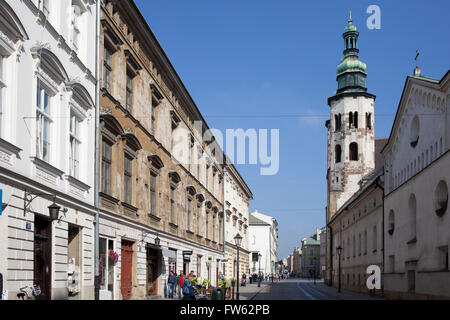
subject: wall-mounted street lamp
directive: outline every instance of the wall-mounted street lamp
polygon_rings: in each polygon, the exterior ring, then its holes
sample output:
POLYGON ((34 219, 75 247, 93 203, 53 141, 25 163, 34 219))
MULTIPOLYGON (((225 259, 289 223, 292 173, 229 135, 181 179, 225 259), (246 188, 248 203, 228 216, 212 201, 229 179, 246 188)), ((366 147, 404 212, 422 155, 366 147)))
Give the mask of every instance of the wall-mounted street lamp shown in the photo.
POLYGON ((259 267, 258 278, 258 287, 262 286, 261 285, 261 267, 260 267, 262 255, 259 252, 258 254, 259 267))
POLYGON ((339 246, 335 249, 337 249, 338 257, 339 257, 338 270, 338 291, 340 294, 341 290, 341 260, 342 248, 343 247, 339 246))
POLYGON ((158 234, 155 239, 155 244, 156 246, 160 246, 160 237, 159 239, 158 234))
MULTIPOLYGON (((61 207, 56 204, 56 195, 52 194, 33 194, 25 190, 24 205, 24 215, 26 215, 26 212, 30 209, 28 209, 30 205, 36 198, 41 197, 48 197, 53 198, 53 204, 52 204, 48 207, 49 211, 49 216, 51 221, 60 220, 59 214, 61 210, 61 207)), ((65 207, 62 211, 65 213, 68 211, 65 207)))
POLYGON ((237 281, 237 285, 236 300, 239 300, 239 289, 240 285, 239 268, 239 249, 241 245, 243 237, 238 233, 234 238, 237 249, 237 278, 236 276, 237 281))

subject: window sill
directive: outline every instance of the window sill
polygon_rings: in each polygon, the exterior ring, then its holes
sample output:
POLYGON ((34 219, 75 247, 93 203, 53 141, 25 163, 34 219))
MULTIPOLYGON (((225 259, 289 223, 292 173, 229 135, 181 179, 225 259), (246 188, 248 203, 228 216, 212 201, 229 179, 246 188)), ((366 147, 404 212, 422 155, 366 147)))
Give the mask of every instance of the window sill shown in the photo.
POLYGON ((120 200, 115 198, 108 194, 101 192, 99 192, 99 196, 116 204, 117 204, 121 201, 120 200))
POLYGON ((18 155, 22 150, 22 149, 7 141, 1 138, 0 139, 0 149, 7 153, 9 155, 15 154, 18 155))
POLYGON ((175 229, 178 229, 178 225, 175 224, 171 222, 169 222, 169 226, 175 229))
POLYGON ((39 167, 44 170, 50 174, 55 177, 61 177, 64 173, 65 172, 53 166, 47 162, 36 157, 31 157, 31 161, 38 167, 39 167))
POLYGON ((129 204, 125 202, 121 202, 121 205, 126 208, 132 211, 137 212, 138 210, 139 209, 135 207, 130 204, 129 204))
POLYGON ((161 221, 161 218, 151 213, 148 214, 148 215, 150 219, 157 222, 161 221))
POLYGON ((71 184, 85 191, 89 191, 91 188, 90 186, 76 178, 70 175, 65 175, 65 179, 71 184))
POLYGON ((407 242, 408 246, 409 244, 413 244, 417 243, 417 239, 415 238, 407 242))

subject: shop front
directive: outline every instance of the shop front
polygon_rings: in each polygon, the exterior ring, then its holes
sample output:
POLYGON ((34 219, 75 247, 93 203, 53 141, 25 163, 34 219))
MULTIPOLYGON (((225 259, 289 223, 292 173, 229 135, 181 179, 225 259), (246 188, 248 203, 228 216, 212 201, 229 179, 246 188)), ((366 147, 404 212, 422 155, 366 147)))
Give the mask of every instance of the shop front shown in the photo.
POLYGON ((162 252, 160 247, 152 244, 147 244, 146 249, 146 267, 147 265, 146 272, 146 290, 147 296, 155 296, 159 294, 158 285, 159 280, 162 273, 161 270, 162 270, 161 265, 162 252))

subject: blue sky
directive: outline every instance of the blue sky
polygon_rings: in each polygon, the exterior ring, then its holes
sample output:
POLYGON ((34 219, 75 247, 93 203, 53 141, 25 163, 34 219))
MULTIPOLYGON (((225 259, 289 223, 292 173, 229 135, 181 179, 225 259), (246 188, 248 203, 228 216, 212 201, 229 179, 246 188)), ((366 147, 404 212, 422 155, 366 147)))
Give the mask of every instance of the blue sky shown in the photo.
POLYGON ((236 165, 239 171, 249 185, 255 197, 250 206, 251 212, 255 209, 276 217, 279 224, 279 259, 286 257, 300 240, 325 224, 326 188, 326 129, 324 125, 329 111, 326 99, 336 91, 336 68, 342 56, 343 46, 342 34, 351 9, 353 21, 360 33, 360 59, 367 64, 367 91, 376 95, 375 110, 375 137, 388 137, 401 95, 406 76, 411 74, 415 66, 414 58, 416 50, 420 51, 419 64, 423 75, 440 79, 450 68, 449 18, 450 0, 421 1, 359 0, 355 1, 239 0, 220 1, 216 0, 135 0, 184 83, 211 128, 226 129, 280 129, 280 171, 275 176, 260 176, 260 167, 253 165, 236 165), (381 30, 370 30, 365 26, 369 15, 365 10, 374 3, 381 8, 381 30), (280 115, 307 115, 304 117, 284 117, 280 115))

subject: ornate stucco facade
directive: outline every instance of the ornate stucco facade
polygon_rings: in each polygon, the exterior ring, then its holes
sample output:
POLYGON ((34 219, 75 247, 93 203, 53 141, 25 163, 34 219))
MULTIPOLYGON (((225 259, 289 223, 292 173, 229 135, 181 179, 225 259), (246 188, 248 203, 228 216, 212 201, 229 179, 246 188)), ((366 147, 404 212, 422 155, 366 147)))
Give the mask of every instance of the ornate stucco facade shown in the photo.
POLYGON ((102 297, 106 299, 139 299, 151 295, 165 295, 167 278, 169 271, 188 273, 192 271, 215 286, 221 262, 224 258, 223 231, 223 173, 222 160, 223 152, 213 140, 206 141, 203 134, 208 128, 201 114, 133 1, 104 1, 102 8, 102 60, 101 121, 101 185, 100 194, 101 220, 100 233, 105 242, 122 257, 115 266, 109 266, 104 274, 109 280, 102 284, 102 297))

